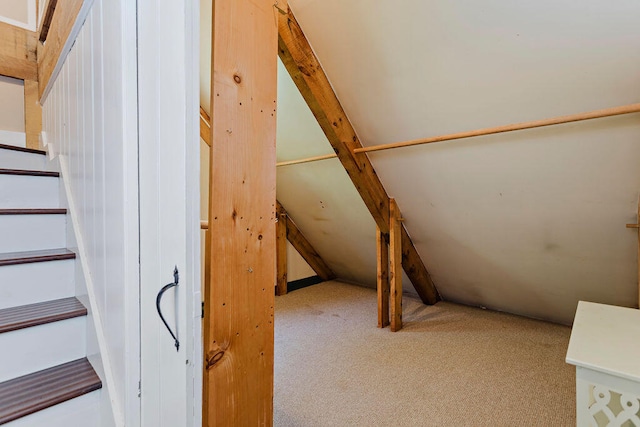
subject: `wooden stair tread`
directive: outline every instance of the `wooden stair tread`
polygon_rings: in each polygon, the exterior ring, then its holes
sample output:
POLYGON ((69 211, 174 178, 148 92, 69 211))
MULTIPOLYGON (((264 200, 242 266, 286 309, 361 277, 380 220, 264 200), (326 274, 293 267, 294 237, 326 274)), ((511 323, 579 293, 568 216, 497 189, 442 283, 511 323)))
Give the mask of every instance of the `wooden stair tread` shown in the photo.
POLYGON ((13 151, 17 151, 35 154, 42 155, 46 155, 46 152, 42 150, 32 149, 28 148, 20 147, 4 144, 0 144, 0 149, 10 150, 13 151))
POLYGON ((38 215, 61 214, 66 214, 68 210, 61 208, 47 209, 39 208, 34 209, 0 209, 0 215, 38 215))
POLYGON ((38 411, 97 390, 102 387, 101 381, 87 359, 84 358, 0 383, 0 424, 4 424, 38 411))
POLYGON ((75 253, 64 248, 59 249, 38 250, 32 251, 26 251, 6 253, 0 253, 0 266, 12 265, 40 262, 64 260, 77 258, 75 253))
POLYGON ((2 333, 39 325, 86 315, 88 310, 74 297, 8 308, 0 310, 0 333, 2 333))
POLYGON ((59 177, 59 172, 43 171, 32 170, 14 169, 4 169, 0 168, 0 175, 17 175, 34 176, 55 177, 59 177))

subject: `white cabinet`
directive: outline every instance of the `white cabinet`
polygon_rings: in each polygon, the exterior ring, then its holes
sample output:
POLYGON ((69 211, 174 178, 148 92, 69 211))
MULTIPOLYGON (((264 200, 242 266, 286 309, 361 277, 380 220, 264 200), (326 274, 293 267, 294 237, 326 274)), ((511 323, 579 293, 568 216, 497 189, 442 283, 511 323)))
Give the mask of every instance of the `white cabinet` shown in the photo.
POLYGON ((568 363, 576 366, 576 390, 577 426, 640 426, 640 310, 579 301, 566 359, 568 363))

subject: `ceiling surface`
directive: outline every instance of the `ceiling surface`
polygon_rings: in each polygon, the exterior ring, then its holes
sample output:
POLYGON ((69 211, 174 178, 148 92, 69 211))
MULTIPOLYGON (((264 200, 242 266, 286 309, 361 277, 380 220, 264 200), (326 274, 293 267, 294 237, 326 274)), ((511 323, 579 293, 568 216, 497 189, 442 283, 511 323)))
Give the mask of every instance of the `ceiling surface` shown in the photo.
MULTIPOLYGON (((397 200, 409 232, 443 299, 570 324, 579 300, 637 307, 637 231, 624 228, 626 223, 635 222, 640 185, 640 114, 629 115, 368 154, 389 196, 397 200)), ((625 0, 610 3, 592 0, 521 2, 498 0, 475 2, 470 0, 385 2, 365 0, 289 0, 289 4, 318 57, 362 143, 367 146, 571 114, 640 102, 640 28, 635 17, 640 16, 640 2, 625 0)), ((339 162, 335 159, 278 168, 277 196, 316 249, 341 278, 371 286, 375 284, 375 224, 339 162)), ((282 66, 279 71, 277 152, 279 161, 330 153, 331 148, 282 66)), ((206 58, 203 67, 203 101, 209 98, 206 58)))

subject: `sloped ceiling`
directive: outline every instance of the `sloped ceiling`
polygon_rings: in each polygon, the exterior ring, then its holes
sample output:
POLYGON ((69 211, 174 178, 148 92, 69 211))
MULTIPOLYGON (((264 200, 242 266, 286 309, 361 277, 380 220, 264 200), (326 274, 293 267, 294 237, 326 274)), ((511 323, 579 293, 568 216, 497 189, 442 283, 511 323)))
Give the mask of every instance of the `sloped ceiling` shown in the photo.
MULTIPOLYGON (((389 195, 398 201, 406 226, 444 299, 570 324, 578 299, 628 306, 637 305, 637 233, 624 227, 634 221, 640 187, 640 116, 636 114, 532 130, 369 154, 389 195)), ((545 118, 640 102, 640 2, 621 0, 614 4, 593 0, 578 2, 539 1, 533 2, 451 0, 433 1, 409 0, 401 2, 318 0, 288 0, 364 145, 373 145, 545 118)), ((375 278, 374 224, 336 159, 278 169, 278 196, 310 240, 340 276, 369 285, 375 278)), ((279 99, 278 160, 330 152, 327 144, 297 118, 285 145, 281 121, 294 114, 303 115, 301 106, 285 112, 286 101, 279 99)))

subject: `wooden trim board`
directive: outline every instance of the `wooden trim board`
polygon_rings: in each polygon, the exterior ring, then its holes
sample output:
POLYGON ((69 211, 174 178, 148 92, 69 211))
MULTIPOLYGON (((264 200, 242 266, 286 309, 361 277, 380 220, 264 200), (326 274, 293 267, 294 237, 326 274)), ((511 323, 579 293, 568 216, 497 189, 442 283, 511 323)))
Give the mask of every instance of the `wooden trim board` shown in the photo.
POLYGON ((0 75, 25 80, 38 80, 37 58, 36 54, 37 46, 37 33, 27 30, 0 21, 0 75))

